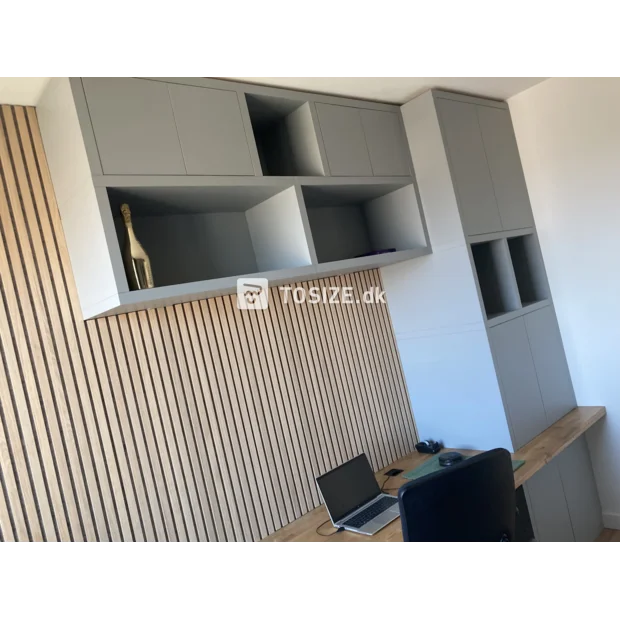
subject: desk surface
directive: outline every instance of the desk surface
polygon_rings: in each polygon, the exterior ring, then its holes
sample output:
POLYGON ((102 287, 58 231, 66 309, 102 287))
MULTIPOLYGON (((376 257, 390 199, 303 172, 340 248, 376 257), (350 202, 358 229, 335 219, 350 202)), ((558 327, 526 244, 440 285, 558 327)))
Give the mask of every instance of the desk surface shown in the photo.
MULTIPOLYGON (((606 414, 605 407, 578 407, 574 409, 514 454, 515 459, 525 460, 525 464, 515 472, 515 487, 519 487, 606 414)), ((332 536, 325 536, 335 531, 329 522, 319 529, 324 536, 317 534, 316 529, 329 518, 325 507, 322 505, 265 538, 264 541, 333 542, 385 542, 402 541, 401 520, 397 519, 374 536, 366 536, 345 531, 337 533, 332 536)), ((396 461, 377 473, 377 479, 381 485, 385 480, 383 472, 395 467, 409 472, 432 456, 414 452, 396 461)), ((395 494, 399 487, 409 481, 397 475, 387 481, 384 490, 395 494)), ((457 449, 464 454, 475 455, 481 451, 457 449)))

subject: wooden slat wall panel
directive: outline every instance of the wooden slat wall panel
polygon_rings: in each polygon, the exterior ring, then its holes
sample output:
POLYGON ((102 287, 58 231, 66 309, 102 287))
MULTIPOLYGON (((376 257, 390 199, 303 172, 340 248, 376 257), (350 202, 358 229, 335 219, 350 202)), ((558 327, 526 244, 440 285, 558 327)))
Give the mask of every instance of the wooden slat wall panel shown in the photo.
MULTIPOLYGON (((416 433, 387 308, 383 305, 285 304, 282 291, 270 289, 270 308, 265 312, 237 311, 235 295, 92 321, 82 321, 57 208, 33 107, 1 106, 0 125, 0 540, 258 540, 318 505, 315 476, 364 451, 376 470, 413 449, 416 433)), ((299 286, 351 286, 358 292, 382 285, 376 270, 305 283, 299 286)))

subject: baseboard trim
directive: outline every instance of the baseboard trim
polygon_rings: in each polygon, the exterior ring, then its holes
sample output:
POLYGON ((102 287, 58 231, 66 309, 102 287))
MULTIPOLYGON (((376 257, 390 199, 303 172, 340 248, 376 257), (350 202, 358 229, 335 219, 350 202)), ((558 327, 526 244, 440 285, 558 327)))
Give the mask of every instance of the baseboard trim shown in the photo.
POLYGON ((607 512, 603 512, 603 523, 605 528, 612 529, 620 530, 620 514, 616 513, 607 512))

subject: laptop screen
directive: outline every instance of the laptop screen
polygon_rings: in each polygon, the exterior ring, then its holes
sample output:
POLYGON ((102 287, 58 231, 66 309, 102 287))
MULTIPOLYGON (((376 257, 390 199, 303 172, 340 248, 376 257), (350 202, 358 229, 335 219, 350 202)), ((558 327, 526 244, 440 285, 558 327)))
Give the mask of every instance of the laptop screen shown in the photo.
POLYGON ((380 494, 380 488, 378 484, 365 454, 362 454, 317 478, 317 483, 329 513, 334 523, 380 494))

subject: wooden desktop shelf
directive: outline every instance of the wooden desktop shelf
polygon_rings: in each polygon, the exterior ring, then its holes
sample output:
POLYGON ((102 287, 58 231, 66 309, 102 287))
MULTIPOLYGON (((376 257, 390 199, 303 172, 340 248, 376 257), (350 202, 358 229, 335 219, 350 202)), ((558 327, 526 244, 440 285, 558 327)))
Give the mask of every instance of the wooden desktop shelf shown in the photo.
MULTIPOLYGON (((526 461, 515 473, 515 489, 522 485, 607 414, 604 406, 583 406, 574 409, 515 453, 513 458, 526 461)), ((328 519, 326 508, 322 505, 262 540, 267 542, 402 542, 401 520, 394 521, 372 537, 345 531, 329 536, 334 530, 328 522, 320 530, 324 535, 317 534, 317 528, 328 519)), ((395 467, 409 472, 433 456, 414 452, 396 461, 377 473, 377 479, 381 485, 385 480, 383 472, 395 467)), ((394 492, 409 481, 397 475, 392 481, 388 481, 383 491, 394 492)), ((470 457, 481 452, 479 450, 457 450, 470 457)))

